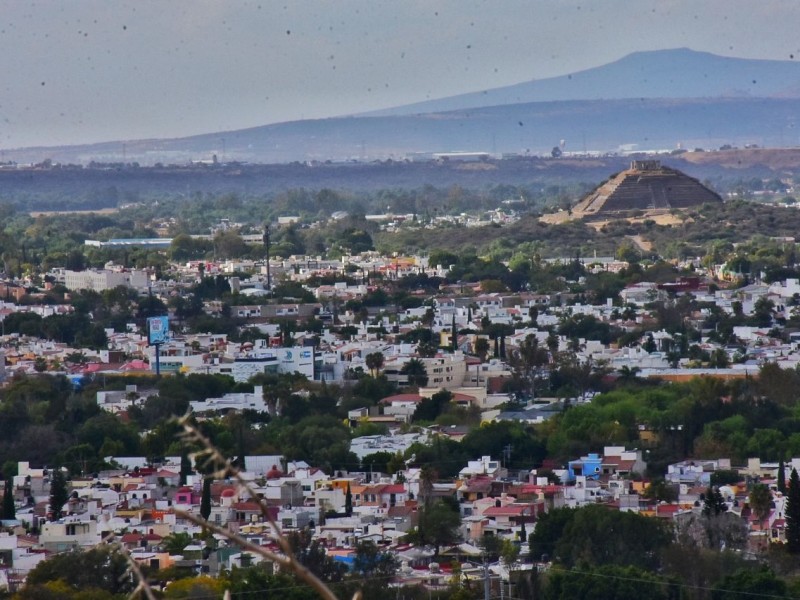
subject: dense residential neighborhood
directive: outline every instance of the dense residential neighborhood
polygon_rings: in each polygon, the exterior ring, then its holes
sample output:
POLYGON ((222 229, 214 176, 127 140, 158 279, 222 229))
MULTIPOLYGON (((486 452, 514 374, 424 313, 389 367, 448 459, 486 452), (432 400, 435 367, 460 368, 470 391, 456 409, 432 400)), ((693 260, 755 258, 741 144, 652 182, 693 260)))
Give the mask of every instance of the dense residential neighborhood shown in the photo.
MULTIPOLYGON (((173 261, 154 268, 52 269, 37 289, 27 280, 8 280, 2 309, 5 400, 33 394, 44 411, 57 394, 92 418, 74 423, 70 440, 26 407, 19 426, 41 441, 36 451, 17 441, 5 449, 1 588, 25 595, 53 557, 102 551, 127 554, 144 572, 151 587, 173 598, 187 581, 213 595, 218 584, 249 590, 234 574, 253 569, 275 574, 283 567, 266 557, 284 554, 277 533, 291 541, 298 560, 309 562, 324 581, 365 586, 363 561, 381 559, 383 586, 441 594, 482 593, 524 597, 565 584, 558 577, 583 533, 562 534, 572 520, 596 519, 585 544, 642 544, 641 534, 654 526, 641 552, 664 552, 670 540, 696 552, 736 552, 736 561, 763 561, 800 540, 791 483, 800 467, 800 435, 787 426, 772 427, 752 410, 789 412, 797 383, 799 278, 762 275, 748 284, 733 265, 694 260, 646 265, 625 256, 525 260, 550 283, 514 290, 505 280, 512 271, 454 280, 462 259, 447 253, 402 256, 366 251, 333 259, 305 256, 263 259, 173 261), (206 462, 197 438, 181 441, 178 417, 222 451, 223 467, 206 462), (152 321, 168 324, 164 337, 153 338, 152 321), (763 408, 741 408, 761 397, 763 408)), ((653 568, 647 561, 619 563, 595 556, 586 568, 653 568)))
POLYGON ((3 2, 0 45, 5 51, 0 117, 0 600, 800 600, 800 51, 796 41, 800 2, 673 2, 210 2, 118 0, 110 2, 3 2))

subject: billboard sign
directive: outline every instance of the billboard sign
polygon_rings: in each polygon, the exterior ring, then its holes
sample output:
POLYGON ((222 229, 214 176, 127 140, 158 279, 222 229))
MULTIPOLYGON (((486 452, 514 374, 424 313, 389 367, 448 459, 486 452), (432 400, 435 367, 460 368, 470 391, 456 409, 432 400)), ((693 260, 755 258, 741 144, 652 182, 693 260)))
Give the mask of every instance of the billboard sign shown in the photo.
POLYGON ((160 317, 147 318, 148 345, 153 345, 162 344, 168 342, 169 338, 169 316, 160 316, 160 317))

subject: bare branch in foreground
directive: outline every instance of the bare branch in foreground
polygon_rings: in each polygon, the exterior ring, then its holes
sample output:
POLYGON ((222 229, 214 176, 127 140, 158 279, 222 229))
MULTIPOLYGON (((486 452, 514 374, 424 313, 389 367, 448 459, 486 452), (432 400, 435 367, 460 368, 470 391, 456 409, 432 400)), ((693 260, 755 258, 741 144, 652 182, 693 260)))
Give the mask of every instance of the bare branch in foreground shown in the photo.
MULTIPOLYGON (((332 590, 310 570, 297 560, 288 539, 283 535, 279 527, 272 517, 267 504, 257 493, 249 482, 241 476, 240 470, 221 454, 206 436, 201 433, 189 420, 188 414, 177 421, 183 428, 182 440, 186 443, 197 445, 202 449, 195 456, 204 466, 214 468, 214 477, 222 479, 230 477, 258 503, 262 514, 272 529, 275 541, 281 549, 281 555, 251 542, 227 529, 206 521, 200 517, 185 511, 176 510, 177 515, 220 535, 241 548, 277 564, 283 568, 292 571, 302 580, 318 592, 323 600, 338 600, 332 590)), ((362 596, 360 591, 354 595, 353 600, 361 600, 362 596)))
POLYGON ((135 577, 138 583, 136 587, 128 597, 132 599, 139 597, 139 595, 143 595, 148 600, 157 600, 146 578, 142 572, 139 565, 129 552, 125 551, 125 555, 129 563, 129 570, 135 577))

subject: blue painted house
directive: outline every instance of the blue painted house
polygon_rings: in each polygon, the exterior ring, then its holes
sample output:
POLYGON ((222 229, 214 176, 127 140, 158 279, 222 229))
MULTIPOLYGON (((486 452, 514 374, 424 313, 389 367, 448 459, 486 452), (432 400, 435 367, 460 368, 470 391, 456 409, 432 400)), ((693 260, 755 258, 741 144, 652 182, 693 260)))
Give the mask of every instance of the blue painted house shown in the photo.
POLYGON ((589 453, 588 455, 568 462, 567 483, 573 483, 577 476, 584 476, 588 479, 596 480, 599 479, 602 471, 602 457, 596 453, 589 453))

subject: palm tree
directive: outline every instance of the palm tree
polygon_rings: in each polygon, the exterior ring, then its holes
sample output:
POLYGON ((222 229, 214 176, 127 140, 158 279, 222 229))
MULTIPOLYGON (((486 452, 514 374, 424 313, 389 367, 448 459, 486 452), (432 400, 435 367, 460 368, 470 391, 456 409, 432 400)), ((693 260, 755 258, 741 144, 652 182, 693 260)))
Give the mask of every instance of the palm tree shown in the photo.
POLYGON ((406 375, 410 386, 419 387, 424 387, 428 382, 428 377, 425 365, 422 361, 416 358, 412 358, 404 364, 400 372, 402 375, 406 375))
POLYGON ((369 354, 365 358, 365 363, 373 377, 376 377, 382 368, 384 364, 384 356, 382 352, 374 352, 369 354))
POLYGON ((619 379, 626 381, 631 381, 635 379, 637 375, 641 370, 640 368, 635 366, 631 367, 627 365, 623 365, 619 370, 619 379))
POLYGON ((426 464, 421 467, 419 475, 419 498, 420 502, 423 506, 427 506, 431 498, 435 483, 438 477, 438 473, 430 464, 426 464))

